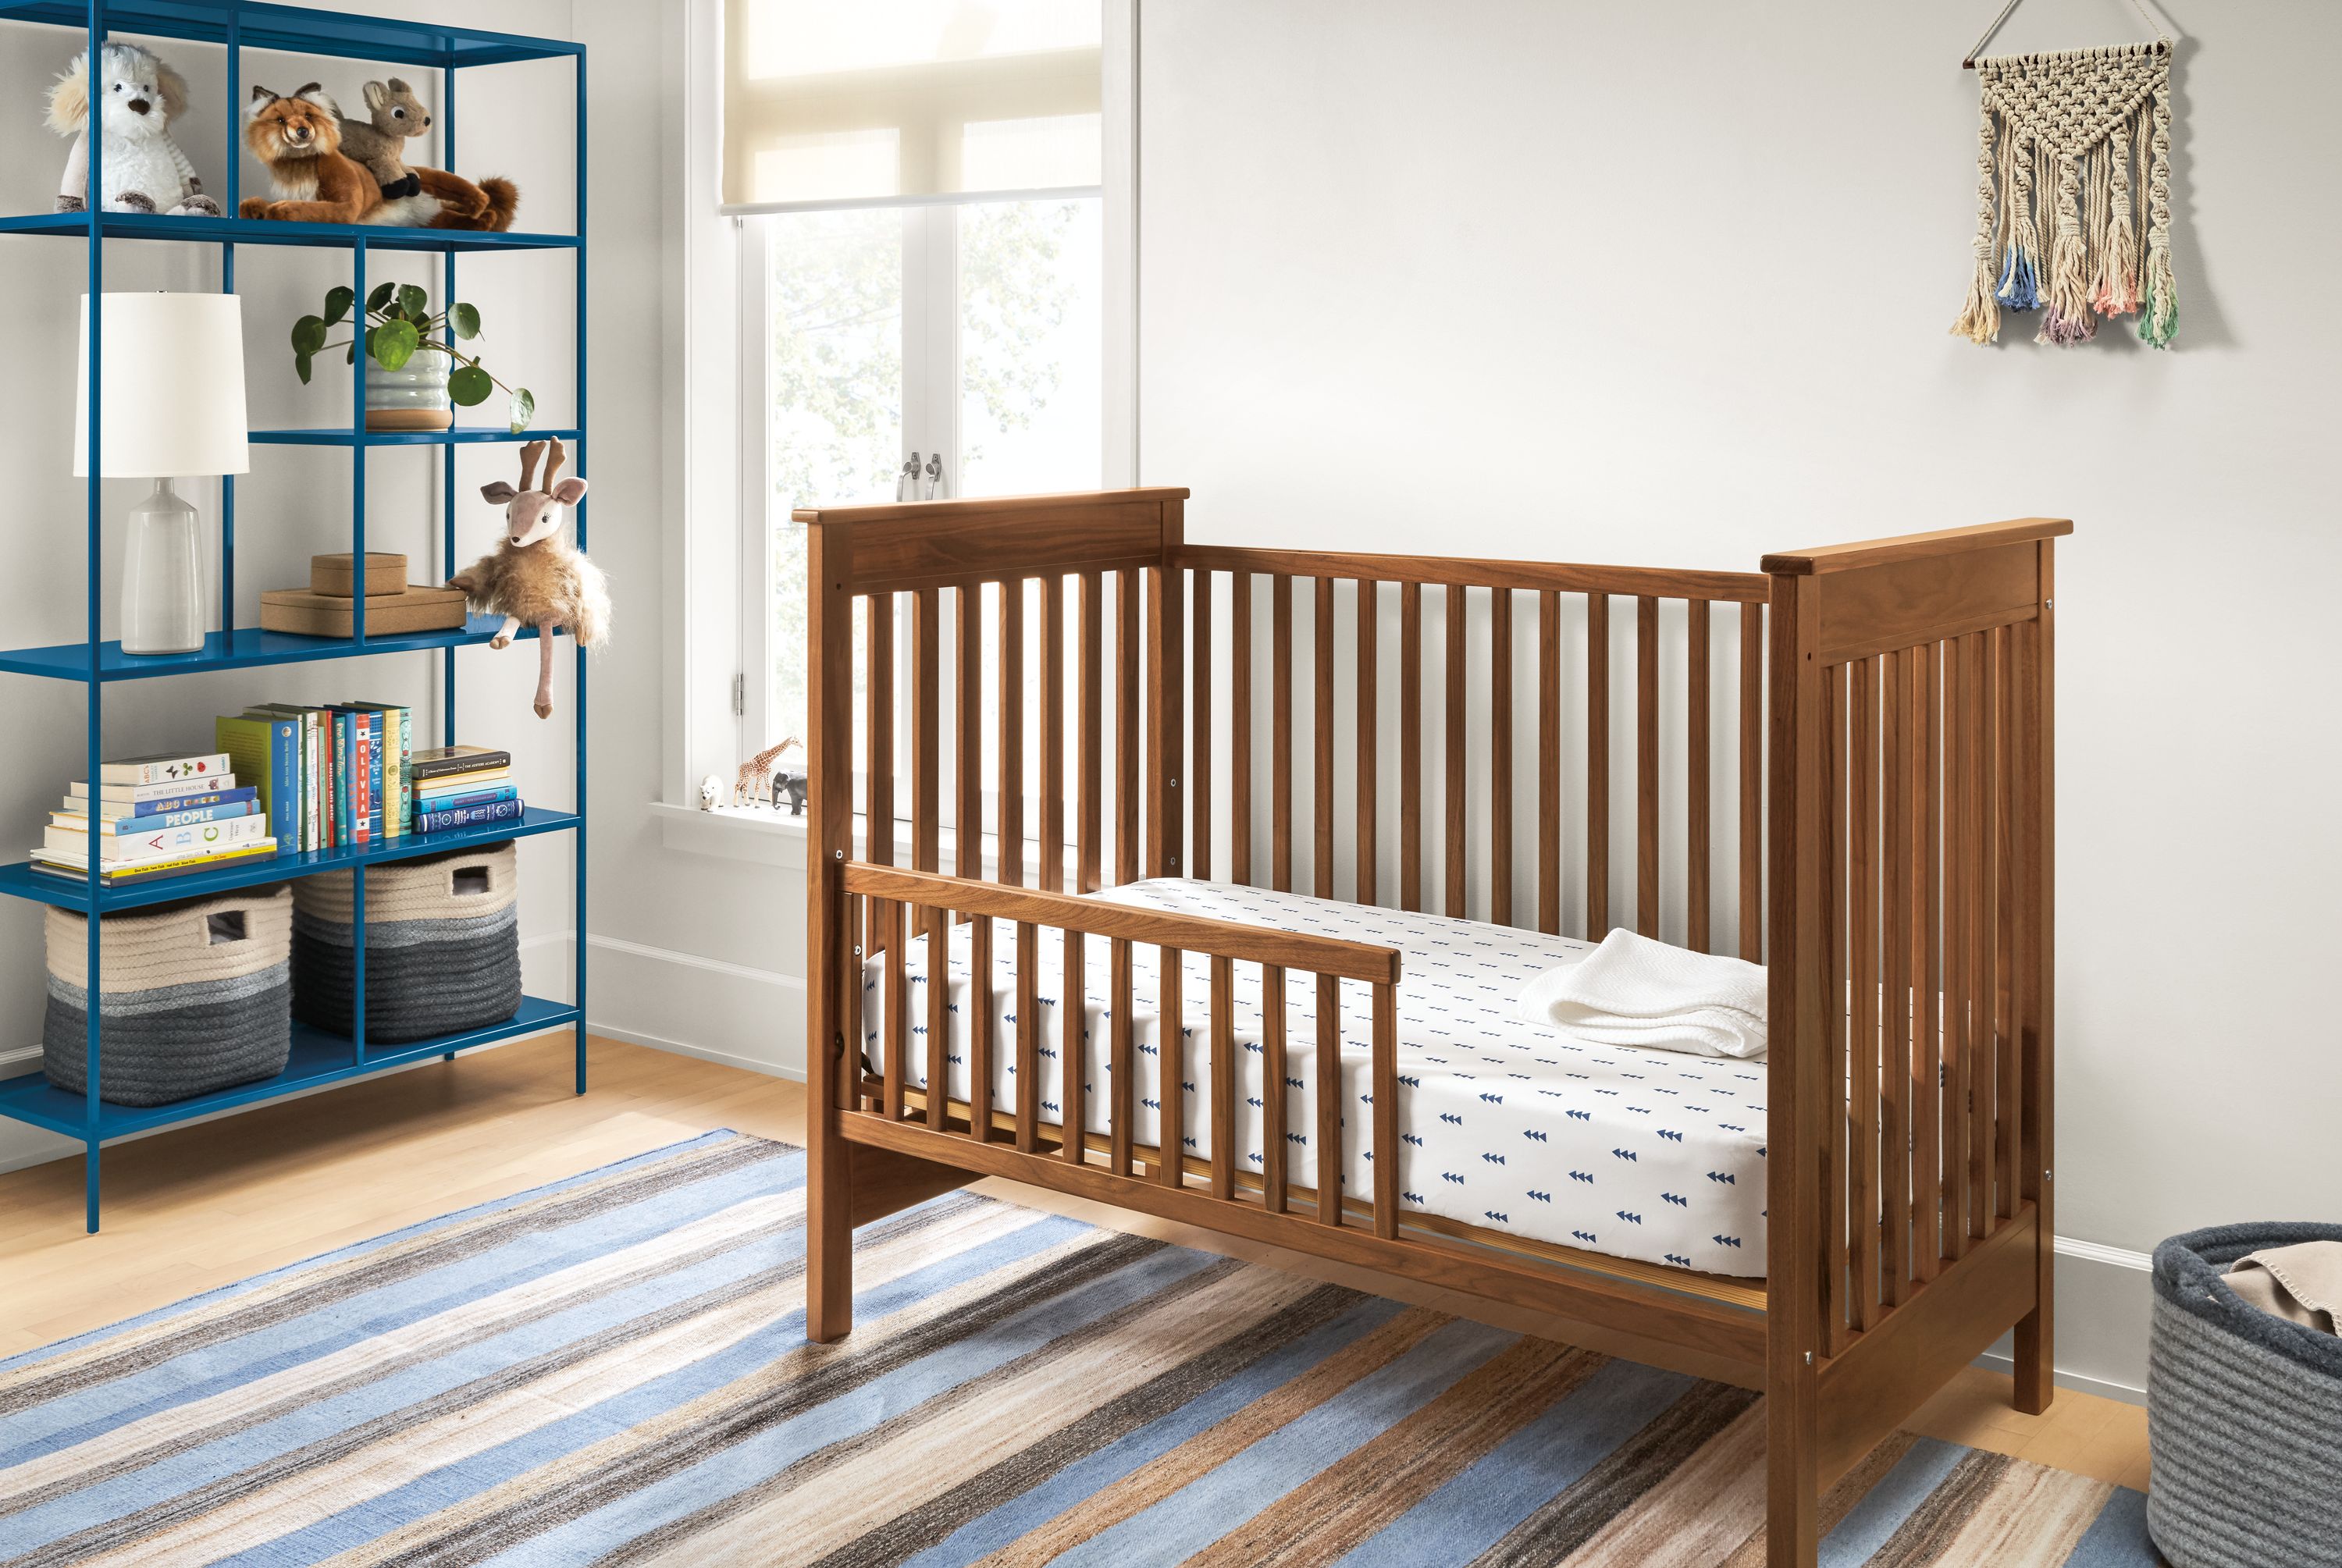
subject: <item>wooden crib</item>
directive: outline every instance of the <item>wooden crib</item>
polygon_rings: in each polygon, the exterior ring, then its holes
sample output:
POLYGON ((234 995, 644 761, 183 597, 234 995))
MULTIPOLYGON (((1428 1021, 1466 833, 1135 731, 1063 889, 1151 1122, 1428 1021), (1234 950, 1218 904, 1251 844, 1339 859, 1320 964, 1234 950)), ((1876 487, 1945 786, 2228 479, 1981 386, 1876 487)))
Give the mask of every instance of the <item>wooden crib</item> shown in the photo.
MULTIPOLYGON (((2037 1413, 2051 1400, 2053 543, 2071 524, 2033 519, 1765 556, 1756 574, 1189 544, 1185 489, 800 510, 811 545, 808 1335, 827 1342, 852 1325, 852 1228, 989 1174, 1476 1296, 1559 1339, 1766 1393, 1771 1561, 1813 1563, 1822 1493, 1947 1379, 2014 1326, 2017 1407, 2037 1413), (1209 1157, 1166 1159, 1130 1135, 1132 944, 1211 956, 1213 1040, 1226 1040, 1232 966, 1317 975, 1321 1008, 1347 979, 1374 988, 1371 1148, 1396 1148, 1396 950, 1120 905, 1077 896, 1141 877, 1202 875, 1597 938, 1616 924, 1769 964, 1767 1278, 1754 1282, 1669 1270, 1404 1212, 1396 1159, 1375 1164, 1371 1195, 1325 1204, 1289 1180, 1276 1139, 1256 1174, 1216 1135, 1209 1157), (1041 942, 1106 944, 1114 984, 1106 1135, 1086 1134, 1078 1071, 1056 1121, 1043 1118, 1032 1041, 1018 1039, 1016 1103, 996 1105, 989 1009, 974 1009, 966 1103, 908 1082, 906 946, 936 952, 954 922, 968 920, 977 964, 1010 966, 1027 1016, 1041 942), (884 954, 884 1073, 869 1072, 860 1049, 865 954, 884 954), (1306 681, 1296 678, 1295 599, 1310 606, 1306 681), (1612 791, 1615 746, 1632 747, 1632 799, 1612 791), (1440 736, 1423 733, 1426 683, 1443 694, 1440 736), (993 953, 993 920, 1016 921, 1014 952, 993 953), (1309 790, 1296 790, 1296 749, 1307 746, 1309 790)), ((929 985, 925 1083, 944 1084, 944 985, 929 985)), ((1282 1024, 1266 1040, 1267 1124, 1285 1127, 1282 1024)), ((1232 1052, 1216 1049, 1206 1091, 1216 1112, 1234 1102, 1232 1052)), ((1314 1128, 1321 1161, 1345 1136, 1336 1107, 1314 1128)), ((1166 1094, 1162 1144, 1176 1150, 1179 1096, 1166 1094)))

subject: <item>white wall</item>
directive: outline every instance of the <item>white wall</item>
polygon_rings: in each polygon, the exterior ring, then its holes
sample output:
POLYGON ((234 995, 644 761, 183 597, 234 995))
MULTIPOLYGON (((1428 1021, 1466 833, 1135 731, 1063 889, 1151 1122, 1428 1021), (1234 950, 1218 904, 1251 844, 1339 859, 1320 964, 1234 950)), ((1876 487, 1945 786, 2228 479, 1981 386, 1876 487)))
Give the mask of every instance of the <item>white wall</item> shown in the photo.
MULTIPOLYGON (((2036 347, 2017 317, 1990 351, 1946 335, 1966 285, 1973 216, 1976 81, 1957 66, 1982 15, 1856 2, 1652 7, 1393 0, 1179 0, 1143 11, 1140 462, 1144 482, 1191 485, 1190 538, 1750 569, 1763 551, 2042 513, 2077 520, 2059 555, 2058 1230, 2095 1244, 2064 1259, 2061 1363, 2119 1384, 2142 1380, 2144 1276, 2106 1259, 2212 1221, 2342 1213, 2331 1121, 2342 1095, 2342 1039, 2324 992, 2342 840, 2325 799, 2337 763, 2324 595, 2342 565, 2326 462, 2341 329, 2314 281, 2342 234, 2333 205, 2299 198, 2338 146, 2312 64, 2342 40, 2342 11, 2315 4, 2192 8, 2177 65, 2174 189, 2182 332, 2174 353, 2153 355, 2116 328, 2070 353, 2036 347)), ((2012 18, 1996 50, 2071 47, 2137 36, 2138 15, 2119 0, 2037 0, 2012 18)))

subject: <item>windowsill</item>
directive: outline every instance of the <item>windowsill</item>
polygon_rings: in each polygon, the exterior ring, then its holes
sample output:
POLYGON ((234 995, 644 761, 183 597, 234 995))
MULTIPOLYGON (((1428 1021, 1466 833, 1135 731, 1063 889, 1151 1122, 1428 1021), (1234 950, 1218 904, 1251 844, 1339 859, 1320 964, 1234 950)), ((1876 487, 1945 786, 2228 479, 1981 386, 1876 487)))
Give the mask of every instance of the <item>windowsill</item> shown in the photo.
MULTIPOLYGON (((740 864, 766 864, 803 872, 807 863, 809 817, 765 807, 721 807, 707 809, 652 801, 647 808, 660 825, 663 846, 671 851, 703 855, 740 864)), ((909 823, 896 823, 896 864, 910 864, 913 852, 909 823)), ((939 864, 948 869, 956 864, 956 838, 951 828, 939 829, 939 864)), ((988 834, 982 844, 980 876, 989 879, 997 874, 996 844, 988 834)), ((1037 868, 1043 853, 1036 838, 1026 839, 1025 864, 1037 868)), ((854 818, 856 854, 862 851, 864 818, 857 813, 854 818)), ((1068 845, 1067 878, 1078 874, 1068 845)))
POLYGON ((653 801, 648 809, 660 826, 662 842, 666 849, 746 864, 766 864, 801 871, 806 864, 807 818, 766 807, 725 807, 708 809, 653 801))

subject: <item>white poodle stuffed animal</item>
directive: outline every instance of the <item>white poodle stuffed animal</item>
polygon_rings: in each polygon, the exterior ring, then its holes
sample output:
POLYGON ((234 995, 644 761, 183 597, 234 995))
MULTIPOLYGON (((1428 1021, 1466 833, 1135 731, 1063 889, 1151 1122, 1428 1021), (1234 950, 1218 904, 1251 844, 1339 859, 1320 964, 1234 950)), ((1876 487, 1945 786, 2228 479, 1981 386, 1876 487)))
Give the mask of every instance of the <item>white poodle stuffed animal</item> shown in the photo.
MULTIPOLYGON (((178 74, 145 48, 126 44, 105 44, 99 48, 96 78, 101 151, 99 186, 104 211, 219 216, 220 205, 205 193, 191 164, 167 129, 185 106, 185 84, 178 74)), ((75 140, 55 205, 62 213, 86 209, 92 82, 87 54, 78 56, 48 93, 49 126, 75 140)))

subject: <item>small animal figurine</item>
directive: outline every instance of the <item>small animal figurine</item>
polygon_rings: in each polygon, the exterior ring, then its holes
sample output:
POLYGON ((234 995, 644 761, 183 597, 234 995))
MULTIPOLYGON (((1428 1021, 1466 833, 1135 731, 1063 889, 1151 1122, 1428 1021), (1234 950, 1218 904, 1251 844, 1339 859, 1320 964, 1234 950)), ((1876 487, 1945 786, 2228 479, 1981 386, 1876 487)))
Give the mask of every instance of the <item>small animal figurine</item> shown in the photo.
POLYGON ((332 100, 314 83, 287 97, 255 85, 248 107, 245 145, 267 169, 277 199, 245 198, 238 206, 241 217, 278 221, 351 224, 364 222, 383 202, 379 186, 365 168, 341 152, 338 115, 332 100))
POLYGON ((767 794, 779 757, 784 753, 800 745, 798 738, 791 736, 756 754, 740 765, 733 792, 735 804, 756 804, 767 794))
POLYGON ((547 453, 547 442, 531 442, 523 447, 520 488, 498 480, 481 488, 485 499, 505 507, 505 535, 497 549, 449 580, 447 585, 464 591, 474 609, 504 616, 503 625, 489 643, 494 649, 506 647, 523 624, 535 627, 540 644, 539 679, 534 706, 540 719, 551 716, 555 632, 565 626, 581 647, 596 647, 606 639, 611 606, 604 574, 587 556, 558 537, 563 508, 575 504, 586 492, 586 481, 577 477, 554 482, 565 455, 559 440, 552 440, 542 487, 534 481, 537 464, 547 453))
MULTIPOLYGON (((167 128, 186 107, 186 86, 180 75, 150 52, 135 45, 113 43, 99 47, 96 77, 100 134, 99 192, 103 210, 180 215, 221 216, 218 203, 203 193, 199 177, 167 128)), ((85 211, 88 176, 91 75, 87 52, 77 57, 48 92, 47 124, 74 141, 54 208, 60 212, 85 211)))
POLYGON ((497 231, 510 229, 519 195, 511 181, 492 177, 478 185, 447 172, 405 163, 402 145, 407 139, 425 135, 433 122, 429 112, 403 80, 392 76, 387 82, 367 82, 361 90, 370 117, 365 120, 338 116, 342 152, 373 175, 384 197, 383 205, 365 221, 377 224, 497 231))

